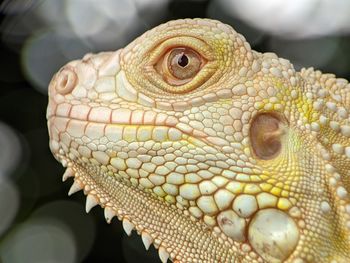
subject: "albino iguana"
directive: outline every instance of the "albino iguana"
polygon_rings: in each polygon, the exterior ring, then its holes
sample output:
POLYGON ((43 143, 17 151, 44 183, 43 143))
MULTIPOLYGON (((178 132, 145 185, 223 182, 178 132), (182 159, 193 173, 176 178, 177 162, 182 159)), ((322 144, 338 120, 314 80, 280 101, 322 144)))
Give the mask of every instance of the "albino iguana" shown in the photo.
POLYGON ((108 223, 115 215, 121 220, 128 235, 134 228, 141 236, 146 248, 154 244, 162 261, 186 262, 339 262, 350 262, 350 206, 348 193, 350 189, 350 128, 349 121, 350 99, 350 85, 347 81, 311 68, 297 72, 289 61, 278 57, 272 53, 260 53, 252 50, 244 38, 230 27, 217 21, 206 19, 186 19, 168 22, 148 31, 124 48, 116 51, 85 55, 83 59, 69 62, 53 77, 49 87, 49 102, 47 113, 51 152, 67 168, 63 178, 75 177, 69 195, 81 189, 87 196, 86 211, 98 204, 103 207, 108 223))

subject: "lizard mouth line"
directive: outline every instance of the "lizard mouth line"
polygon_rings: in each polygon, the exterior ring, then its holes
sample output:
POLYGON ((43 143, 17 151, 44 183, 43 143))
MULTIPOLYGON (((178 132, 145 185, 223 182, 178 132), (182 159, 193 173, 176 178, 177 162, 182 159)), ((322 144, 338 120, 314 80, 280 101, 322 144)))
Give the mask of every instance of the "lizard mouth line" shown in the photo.
POLYGON ((64 117, 57 115, 53 115, 48 118, 48 125, 53 132, 58 134, 52 137, 58 142, 60 141, 59 134, 66 132, 73 137, 78 138, 87 137, 85 138, 99 139, 103 137, 107 137, 109 141, 114 143, 118 141, 123 140, 128 143, 139 142, 145 142, 149 140, 160 143, 167 142, 187 141, 187 143, 192 145, 197 148, 205 148, 210 155, 223 154, 226 160, 231 158, 228 152, 223 151, 223 147, 217 144, 217 137, 203 136, 202 132, 193 129, 191 130, 187 128, 190 126, 184 126, 180 124, 175 126, 159 123, 139 124, 115 122, 97 122, 68 117, 64 117))
POLYGON ((89 138, 92 140, 100 140, 104 138, 113 143, 124 140, 129 143, 136 142, 145 142, 151 140, 157 142, 173 141, 172 142, 183 140, 193 140, 198 141, 189 134, 184 133, 175 127, 170 127, 166 125, 145 124, 117 123, 94 122, 72 118, 57 116, 52 116, 47 120, 54 140, 58 142, 62 140, 61 135, 67 133, 72 138, 89 138))
MULTIPOLYGON (((91 124, 106 125, 125 126, 131 126, 140 127, 144 126, 157 127, 162 127, 173 128, 178 129, 174 126, 171 126, 163 124, 164 125, 158 124, 154 124, 148 123, 150 124, 141 123, 121 122, 112 122, 96 121, 92 121, 84 119, 77 118, 73 118, 68 116, 54 115, 50 115, 47 120, 50 122, 54 122, 58 120, 64 120, 68 122, 66 123, 73 121, 81 122, 83 124, 91 124)), ((187 132, 183 132, 184 135, 187 132)))
POLYGON ((93 119, 82 118, 76 117, 72 117, 68 115, 54 114, 52 114, 47 117, 48 122, 49 121, 53 120, 51 119, 59 118, 72 120, 90 123, 106 124, 106 125, 110 124, 115 125, 124 125, 147 126, 161 126, 176 127, 177 122, 176 124, 174 121, 166 121, 164 120, 160 121, 155 119, 146 121, 142 120, 133 120, 129 117, 127 120, 123 118, 112 120, 112 118, 101 118, 101 120, 93 119))
POLYGON ((77 118, 73 118, 65 116, 56 115, 52 115, 48 117, 48 122, 51 127, 55 127, 58 132, 72 131, 73 130, 79 133, 82 135, 86 134, 86 130, 90 128, 95 130, 98 129, 102 129, 104 134, 109 127, 117 127, 120 129, 129 129, 129 133, 136 132, 140 129, 148 129, 153 130, 154 137, 159 137, 156 139, 163 139, 158 141, 164 141, 167 139, 171 141, 175 141, 181 139, 187 139, 190 137, 196 139, 199 137, 187 131, 184 131, 173 125, 168 125, 165 123, 143 123, 121 122, 105 122, 91 121, 77 118), (163 133, 167 131, 168 135, 167 136, 163 133), (166 136, 167 138, 163 137, 166 136))

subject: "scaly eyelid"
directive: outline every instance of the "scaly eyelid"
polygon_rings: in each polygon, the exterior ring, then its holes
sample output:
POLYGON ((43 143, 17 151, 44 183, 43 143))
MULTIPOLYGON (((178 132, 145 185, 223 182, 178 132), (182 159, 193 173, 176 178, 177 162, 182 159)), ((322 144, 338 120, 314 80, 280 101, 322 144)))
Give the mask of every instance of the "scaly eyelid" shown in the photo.
POLYGON ((168 39, 163 42, 154 49, 151 53, 149 57, 148 65, 155 65, 158 61, 160 59, 170 50, 174 48, 181 47, 186 47, 192 49, 196 52, 201 56, 202 56, 204 60, 208 61, 214 60, 213 52, 211 50, 207 44, 201 40, 193 37, 189 37, 183 36, 184 37, 180 37, 168 39))
POLYGON ((194 37, 186 36, 181 36, 183 37, 170 38, 155 46, 149 53, 142 67, 148 81, 159 89, 172 94, 182 94, 197 89, 207 81, 214 73, 218 67, 218 65, 214 51, 211 46, 206 43, 202 40, 194 37), (173 85, 164 80, 163 76, 156 68, 158 62, 171 50, 178 47, 183 47, 191 49, 199 54, 203 60, 204 64, 199 71, 190 81, 173 85))

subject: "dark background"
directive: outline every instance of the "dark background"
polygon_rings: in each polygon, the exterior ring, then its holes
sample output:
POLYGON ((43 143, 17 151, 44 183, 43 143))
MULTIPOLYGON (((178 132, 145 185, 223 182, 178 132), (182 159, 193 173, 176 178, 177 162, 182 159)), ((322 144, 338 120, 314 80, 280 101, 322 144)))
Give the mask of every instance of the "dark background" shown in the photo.
POLYGON ((68 198, 67 194, 72 181, 60 182, 64 169, 52 156, 49 150, 45 115, 47 103, 47 84, 51 77, 64 63, 80 57, 86 53, 107 50, 115 50, 125 45, 140 34, 161 23, 173 19, 181 18, 204 17, 218 19, 229 24, 246 37, 254 49, 263 52, 273 52, 292 61, 297 69, 310 66, 350 79, 350 19, 350 5, 343 6, 334 1, 332 6, 321 5, 321 1, 313 1, 314 6, 307 1, 297 1, 293 4, 281 4, 270 7, 269 12, 260 4, 252 5, 248 10, 255 11, 250 15, 243 1, 220 1, 198 0, 194 1, 130 0, 101 1, 85 0, 58 1, 10 0, 1 4, 0 81, 0 262, 8 263, 17 262, 159 262, 157 253, 153 247, 146 253, 140 238, 134 233, 130 238, 122 231, 121 223, 114 219, 110 226, 105 222, 102 209, 95 207, 89 214, 85 215, 85 198, 82 191, 68 198), (95 5, 103 2, 108 7, 99 9, 95 5))

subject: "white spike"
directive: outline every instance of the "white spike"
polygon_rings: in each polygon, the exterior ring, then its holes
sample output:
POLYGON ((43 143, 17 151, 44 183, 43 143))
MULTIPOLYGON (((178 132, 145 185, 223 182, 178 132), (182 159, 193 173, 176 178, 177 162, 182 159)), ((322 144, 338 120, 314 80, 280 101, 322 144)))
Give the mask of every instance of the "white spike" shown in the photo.
POLYGON ((90 213, 89 212, 92 208, 98 204, 98 202, 96 198, 92 195, 88 194, 86 200, 86 205, 85 207, 86 213, 90 213))
POLYGON ((124 230, 129 237, 131 235, 131 231, 134 229, 134 225, 127 219, 123 219, 122 225, 123 225, 124 230))
POLYGON ((148 250, 150 246, 151 245, 153 240, 151 236, 146 232, 142 232, 142 240, 146 250, 148 250))
POLYGON ((169 255, 169 254, 164 247, 160 246, 158 251, 160 259, 163 262, 161 263, 166 263, 168 261, 169 255))
POLYGON ((61 163, 63 167, 67 167, 68 166, 68 162, 64 159, 61 159, 61 163))
POLYGON ((68 197, 69 196, 83 189, 82 185, 81 184, 78 180, 74 180, 74 181, 68 193, 68 197))
POLYGON ((65 171, 62 177, 62 181, 64 182, 65 181, 70 177, 74 177, 74 172, 69 166, 65 171))
POLYGON ((115 211, 111 208, 109 207, 105 207, 104 211, 104 215, 106 220, 108 224, 111 223, 112 220, 115 215, 116 217, 116 215, 115 211))

